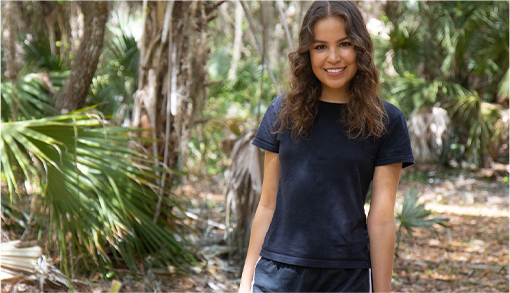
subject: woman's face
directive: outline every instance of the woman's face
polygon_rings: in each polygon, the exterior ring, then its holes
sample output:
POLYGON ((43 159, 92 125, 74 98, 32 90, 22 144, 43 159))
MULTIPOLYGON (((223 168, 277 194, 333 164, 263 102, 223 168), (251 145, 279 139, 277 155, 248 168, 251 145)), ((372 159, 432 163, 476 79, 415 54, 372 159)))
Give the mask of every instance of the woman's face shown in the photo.
POLYGON ((345 30, 345 21, 339 17, 331 16, 324 19, 318 20, 314 26, 314 41, 309 51, 313 72, 322 84, 323 98, 327 97, 330 101, 331 99, 343 102, 347 102, 349 95, 349 82, 355 75, 357 71, 356 52, 353 45, 347 37, 345 30))

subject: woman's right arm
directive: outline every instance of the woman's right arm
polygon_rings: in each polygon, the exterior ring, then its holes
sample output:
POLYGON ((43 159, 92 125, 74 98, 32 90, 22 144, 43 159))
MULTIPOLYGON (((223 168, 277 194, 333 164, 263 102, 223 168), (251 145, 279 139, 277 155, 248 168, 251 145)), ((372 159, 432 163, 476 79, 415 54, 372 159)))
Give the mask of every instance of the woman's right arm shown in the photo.
POLYGON ((246 293, 250 292, 253 275, 255 268, 263 243, 266 234, 272 219, 276 204, 276 197, 278 188, 280 173, 280 164, 278 152, 276 153, 265 151, 264 168, 264 175, 261 198, 255 214, 252 226, 248 250, 239 288, 239 293, 246 293))

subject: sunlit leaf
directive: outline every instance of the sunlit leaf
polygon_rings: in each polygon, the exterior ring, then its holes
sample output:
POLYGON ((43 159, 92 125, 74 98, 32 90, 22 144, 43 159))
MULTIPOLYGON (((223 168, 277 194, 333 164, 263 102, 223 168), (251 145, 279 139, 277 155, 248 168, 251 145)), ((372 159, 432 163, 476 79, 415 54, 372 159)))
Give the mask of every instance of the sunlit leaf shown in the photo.
MULTIPOLYGON (((37 211, 49 211, 39 217, 41 229, 48 229, 57 235, 58 242, 53 244, 59 248, 63 267, 67 270, 76 261, 72 256, 81 255, 81 263, 86 266, 104 268, 111 266, 112 250, 135 272, 139 270, 141 264, 149 265, 147 257, 153 255, 152 265, 172 265, 183 268, 183 264, 195 262, 195 258, 185 247, 185 242, 174 237, 186 226, 179 224, 181 220, 167 210, 162 213, 170 216, 179 227, 171 226, 165 220, 152 221, 160 190, 156 180, 156 171, 169 172, 165 169, 151 167, 153 162, 150 156, 129 147, 131 138, 128 133, 139 130, 120 127, 109 127, 91 113, 80 110, 72 113, 35 120, 5 123, 1 124, 2 148, 2 169, 8 184, 11 200, 24 195, 18 192, 17 186, 27 179, 41 189, 41 204, 45 207, 37 211), (23 172, 13 172, 13 166, 19 166, 23 172)), ((162 199, 165 204, 180 211, 181 199, 175 197, 162 199)))

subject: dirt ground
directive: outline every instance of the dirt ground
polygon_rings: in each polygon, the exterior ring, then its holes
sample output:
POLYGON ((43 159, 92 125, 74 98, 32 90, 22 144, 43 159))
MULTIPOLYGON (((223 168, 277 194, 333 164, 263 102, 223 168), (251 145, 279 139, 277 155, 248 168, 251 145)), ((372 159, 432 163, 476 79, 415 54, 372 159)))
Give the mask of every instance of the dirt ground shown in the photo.
POLYGON ((436 292, 440 291, 457 292, 509 292, 509 210, 508 165, 497 164, 494 170, 463 171, 454 169, 444 169, 432 166, 410 169, 407 173, 427 175, 407 181, 405 174, 398 190, 404 191, 411 187, 418 188, 423 194, 422 198, 427 208, 436 211, 435 217, 449 217, 448 228, 438 227, 437 234, 423 229, 417 229, 412 238, 407 235, 403 238, 398 257, 394 264, 393 290, 400 292, 436 292))
POLYGON ((436 292, 440 291, 455 292, 508 292, 509 288, 508 269, 509 256, 508 251, 508 217, 498 217, 462 215, 451 213, 445 213, 437 215, 450 218, 450 228, 437 228, 437 235, 427 230, 417 230, 413 238, 405 237, 399 251, 399 257, 395 260, 392 290, 399 292, 436 292))
MULTIPOLYGON (((427 208, 436 212, 432 216, 449 218, 448 227, 437 227, 436 233, 423 229, 416 229, 412 237, 404 233, 394 266, 392 290, 398 292, 509 292, 509 202, 508 165, 498 165, 492 170, 474 170, 446 169, 435 166, 412 167, 404 170, 396 202, 402 202, 404 192, 410 188, 416 188, 422 193, 421 200, 427 208)), ((178 274, 160 274, 148 271, 143 278, 136 278, 127 273, 123 275, 119 273, 117 280, 122 283, 121 292, 237 292, 239 280, 239 265, 228 261, 228 250, 223 238, 225 202, 219 184, 211 191, 207 189, 211 182, 184 184, 177 191, 191 201, 190 213, 199 216, 197 220, 191 224, 201 232, 200 236, 190 235, 191 242, 195 244, 199 251, 198 256, 203 261, 201 265, 193 268, 194 273, 190 275, 178 274)), ((113 280, 86 280, 77 289, 84 292, 109 292, 113 280)), ((2 292, 37 292, 36 285, 17 286, 2 284, 2 292)))

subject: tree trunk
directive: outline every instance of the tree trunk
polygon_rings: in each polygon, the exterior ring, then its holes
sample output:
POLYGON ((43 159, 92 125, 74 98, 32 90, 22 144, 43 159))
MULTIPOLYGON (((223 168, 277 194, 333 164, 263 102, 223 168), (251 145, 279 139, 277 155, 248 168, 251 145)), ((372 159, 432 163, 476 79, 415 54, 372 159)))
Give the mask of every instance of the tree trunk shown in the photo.
POLYGON ((237 67, 237 63, 239 62, 241 55, 242 37, 243 11, 241 4, 238 0, 236 3, 235 16, 235 32, 234 43, 232 51, 233 52, 232 63, 229 72, 228 76, 229 80, 234 80, 236 75, 237 67))
POLYGON ((70 32, 70 42, 71 46, 70 55, 75 55, 76 51, 76 45, 78 42, 81 37, 82 39, 83 33, 83 17, 80 17, 81 11, 81 10, 76 2, 72 1, 69 3, 70 9, 70 18, 69 18, 71 34, 70 32))
POLYGON ((7 71, 5 73, 6 78, 10 80, 15 80, 19 70, 19 66, 17 62, 16 45, 15 27, 16 9, 16 3, 13 1, 7 1, 6 6, 7 30, 8 34, 7 41, 7 55, 5 59, 7 71))
MULTIPOLYGON (((187 149, 187 144, 191 136, 190 132, 194 125, 195 113, 200 110, 205 98, 204 92, 206 79, 206 65, 208 53, 207 46, 209 14, 215 4, 203 1, 177 1, 173 2, 159 1, 144 1, 145 8, 143 35, 140 45, 140 64, 138 89, 136 93, 132 119, 134 127, 151 128, 153 137, 158 139, 157 143, 145 146, 149 152, 164 160, 156 159, 155 164, 174 170, 186 167, 179 164, 179 160, 185 164, 187 149), (173 5, 172 9, 167 9, 167 5, 173 5), (164 14, 171 12, 171 17, 164 14), (144 125, 143 121, 149 121, 144 125)), ((169 178, 164 175, 159 183, 169 191, 176 176, 170 173, 169 178)))
MULTIPOLYGON (((261 44, 262 42, 261 49, 261 63, 264 64, 264 59, 267 53, 267 44, 266 46, 267 34, 266 15, 269 11, 265 1, 259 1, 260 5, 260 23, 262 28, 261 33, 261 44)), ((257 114, 256 119, 258 125, 260 123, 261 109, 261 104, 264 94, 264 66, 262 69, 260 80, 260 94, 257 106, 257 114)), ((269 67, 269 64, 266 65, 269 67)))
POLYGON ((71 67, 71 72, 66 82, 57 98, 56 109, 57 114, 65 113, 82 108, 88 93, 91 82, 97 67, 98 62, 102 49, 106 22, 108 18, 108 7, 106 2, 82 1, 80 6, 84 16, 84 31, 76 57, 71 67))
POLYGON ((56 12, 57 6, 55 6, 51 11, 44 19, 45 23, 47 27, 50 46, 50 51, 52 56, 57 56, 57 52, 56 41, 57 41, 55 29, 54 24, 56 20, 56 12))
POLYGON ((56 16, 58 24, 61 34, 60 58, 60 60, 64 60, 66 59, 66 55, 67 49, 69 46, 69 28, 68 30, 69 24, 69 20, 70 18, 68 9, 63 9, 63 7, 59 5, 56 9, 56 16))

